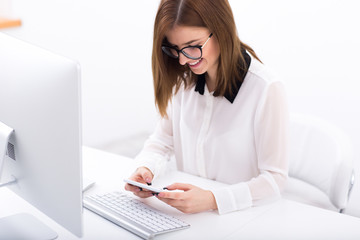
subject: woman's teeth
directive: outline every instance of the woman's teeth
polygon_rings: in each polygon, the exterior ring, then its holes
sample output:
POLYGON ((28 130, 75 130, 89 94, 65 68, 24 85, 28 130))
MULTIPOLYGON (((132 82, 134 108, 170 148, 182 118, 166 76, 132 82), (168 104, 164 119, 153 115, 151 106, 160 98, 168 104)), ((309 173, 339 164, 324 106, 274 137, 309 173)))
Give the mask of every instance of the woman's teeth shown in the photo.
POLYGON ((188 64, 191 66, 193 66, 199 63, 200 61, 199 59, 198 61, 191 63, 188 64))

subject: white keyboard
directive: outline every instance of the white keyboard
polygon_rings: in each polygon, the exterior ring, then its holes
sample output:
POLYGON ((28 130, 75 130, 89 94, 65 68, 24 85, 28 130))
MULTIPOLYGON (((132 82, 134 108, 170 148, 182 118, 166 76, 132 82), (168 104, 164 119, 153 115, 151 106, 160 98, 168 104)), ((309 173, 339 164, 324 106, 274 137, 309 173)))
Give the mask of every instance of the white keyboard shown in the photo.
POLYGON ((94 212, 112 222, 136 234, 144 239, 153 239, 155 235, 183 229, 191 227, 190 225, 178 219, 163 213, 122 192, 114 192, 101 195, 86 196, 83 201, 84 207, 94 212))

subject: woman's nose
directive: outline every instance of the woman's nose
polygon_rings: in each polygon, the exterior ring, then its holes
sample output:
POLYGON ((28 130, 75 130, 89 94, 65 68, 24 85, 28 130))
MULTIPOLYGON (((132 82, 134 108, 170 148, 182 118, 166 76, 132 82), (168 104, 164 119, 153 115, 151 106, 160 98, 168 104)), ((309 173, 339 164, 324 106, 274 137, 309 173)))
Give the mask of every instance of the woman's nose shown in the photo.
POLYGON ((181 65, 185 65, 188 61, 189 59, 186 57, 181 53, 180 52, 179 58, 179 62, 181 65))

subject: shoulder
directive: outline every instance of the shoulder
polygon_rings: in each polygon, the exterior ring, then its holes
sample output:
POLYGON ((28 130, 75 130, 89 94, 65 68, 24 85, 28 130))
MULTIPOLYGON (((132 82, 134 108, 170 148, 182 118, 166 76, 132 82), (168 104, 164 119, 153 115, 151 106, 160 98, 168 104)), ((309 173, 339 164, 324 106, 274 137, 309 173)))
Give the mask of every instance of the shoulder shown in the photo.
POLYGON ((283 83, 280 79, 278 75, 269 67, 264 64, 263 64, 256 59, 252 57, 250 66, 248 70, 247 74, 244 80, 245 85, 253 90, 256 90, 261 92, 265 91, 271 87, 283 87, 283 83))
POLYGON ((251 66, 250 64, 246 78, 251 78, 251 80, 257 82, 255 83, 267 85, 280 80, 278 78, 272 69, 266 65, 260 62, 256 59, 252 57, 251 66))

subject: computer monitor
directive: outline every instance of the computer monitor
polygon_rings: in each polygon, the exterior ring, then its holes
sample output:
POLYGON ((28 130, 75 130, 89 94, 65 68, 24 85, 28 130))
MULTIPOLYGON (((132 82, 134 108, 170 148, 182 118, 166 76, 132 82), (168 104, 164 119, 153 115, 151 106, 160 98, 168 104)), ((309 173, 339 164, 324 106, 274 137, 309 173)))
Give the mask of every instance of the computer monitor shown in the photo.
MULTIPOLYGON (((0 182, 5 183, 15 178, 16 182, 7 186, 11 190, 61 225, 77 236, 82 237, 82 155, 80 91, 80 69, 78 63, 4 34, 0 32, 0 122, 15 130, 9 138, 7 154, 4 159, 3 170, 0 174, 0 182)), ((8 219, 0 219, 2 223, 8 219)))

